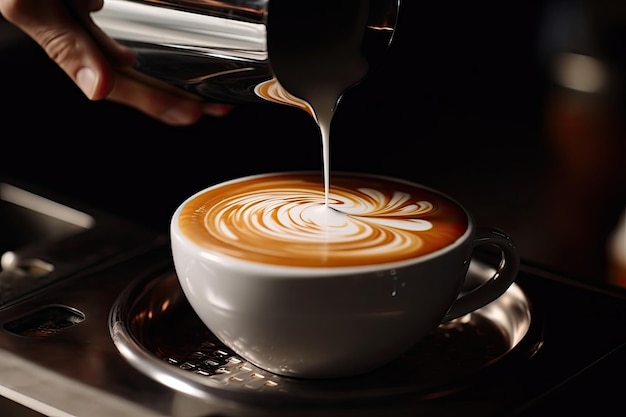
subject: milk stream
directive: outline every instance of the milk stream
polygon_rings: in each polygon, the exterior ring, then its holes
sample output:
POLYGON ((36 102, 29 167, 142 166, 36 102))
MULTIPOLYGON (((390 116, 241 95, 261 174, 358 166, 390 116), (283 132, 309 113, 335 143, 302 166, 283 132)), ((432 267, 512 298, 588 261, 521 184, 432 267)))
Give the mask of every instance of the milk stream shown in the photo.
POLYGON ((328 208, 331 178, 330 171, 330 133, 332 120, 337 106, 344 92, 363 78, 368 70, 368 63, 361 51, 362 42, 365 34, 370 0, 325 0, 317 1, 308 8, 292 0, 272 0, 281 7, 281 16, 290 16, 286 19, 276 19, 270 39, 272 59, 277 77, 284 88, 292 94, 307 102, 310 106, 321 135, 323 174, 325 193, 325 204, 328 208))

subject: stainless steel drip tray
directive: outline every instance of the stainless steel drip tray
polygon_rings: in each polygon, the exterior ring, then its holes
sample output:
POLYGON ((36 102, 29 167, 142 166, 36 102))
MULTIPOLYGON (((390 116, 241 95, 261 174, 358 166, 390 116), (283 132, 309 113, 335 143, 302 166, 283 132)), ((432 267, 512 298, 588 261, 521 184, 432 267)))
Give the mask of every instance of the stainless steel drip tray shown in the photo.
POLYGON ((89 268, 98 268, 109 262, 116 262, 148 247, 152 246, 159 237, 156 233, 64 197, 46 192, 33 185, 3 180, 0 176, 0 309, 16 303, 38 292, 89 268))
MULTIPOLYGON (((123 357, 137 369, 155 380, 173 389, 201 399, 221 398, 244 402, 285 405, 289 403, 338 404, 356 401, 362 406, 369 400, 380 402, 381 398, 409 395, 411 399, 443 397, 462 390, 466 383, 476 384, 483 377, 488 379, 494 377, 491 373, 505 371, 507 363, 519 365, 530 358, 540 346, 535 337, 529 341, 529 334, 534 321, 532 306, 521 288, 516 283, 499 299, 471 314, 442 325, 425 340, 401 357, 384 367, 359 377, 327 380, 303 380, 281 377, 258 368, 244 360, 224 345, 209 331, 195 314, 183 295, 174 272, 165 273, 136 282, 125 290, 113 305, 109 321, 110 331, 115 345, 123 357)), ((473 263, 470 272, 473 283, 480 283, 492 272, 481 264, 473 263)))

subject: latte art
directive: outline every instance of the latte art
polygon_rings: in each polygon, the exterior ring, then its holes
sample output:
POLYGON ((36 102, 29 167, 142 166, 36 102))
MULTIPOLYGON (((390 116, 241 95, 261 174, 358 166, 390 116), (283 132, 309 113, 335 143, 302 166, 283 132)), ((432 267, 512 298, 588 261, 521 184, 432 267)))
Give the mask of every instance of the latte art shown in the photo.
POLYGON ((439 194, 407 183, 385 178, 339 174, 334 176, 327 204, 320 173, 286 173, 250 177, 213 187, 193 197, 185 204, 178 221, 182 232, 197 244, 211 251, 250 261, 270 264, 315 267, 366 265, 404 260, 427 254, 447 246, 463 236, 467 229, 467 215, 458 205, 439 194))

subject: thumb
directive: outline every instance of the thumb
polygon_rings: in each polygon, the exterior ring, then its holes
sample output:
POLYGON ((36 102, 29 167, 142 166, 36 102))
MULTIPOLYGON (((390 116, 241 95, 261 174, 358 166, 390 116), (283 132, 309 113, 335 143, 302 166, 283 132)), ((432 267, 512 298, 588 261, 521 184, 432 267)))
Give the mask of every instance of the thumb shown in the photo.
MULTIPOLYGON (((19 27, 45 50, 45 51, 76 84, 89 99, 96 100, 105 98, 112 89, 114 72, 106 55, 88 28, 95 26, 88 15, 89 10, 78 11, 69 6, 72 2, 57 1, 49 0, 43 8, 40 0, 20 0, 0 3, 2 7, 0 11, 6 19, 19 27)), ((121 57, 120 61, 132 62, 132 54, 119 50, 116 56, 121 57)))

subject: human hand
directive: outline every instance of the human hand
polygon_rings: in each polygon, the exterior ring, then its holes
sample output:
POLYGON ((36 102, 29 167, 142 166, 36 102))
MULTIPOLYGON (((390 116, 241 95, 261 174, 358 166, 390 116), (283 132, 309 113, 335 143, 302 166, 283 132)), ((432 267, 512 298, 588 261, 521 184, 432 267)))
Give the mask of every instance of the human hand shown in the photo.
POLYGON ((156 88, 131 76, 125 71, 134 65, 135 57, 133 52, 109 37, 91 20, 90 13, 100 10, 104 4, 102 0, 0 0, 0 13, 7 20, 19 28, 41 46, 45 51, 74 82, 91 101, 106 99, 135 108, 149 116, 168 124, 178 126, 195 124, 204 114, 215 116, 223 116, 231 110, 231 105, 204 102, 156 88))

